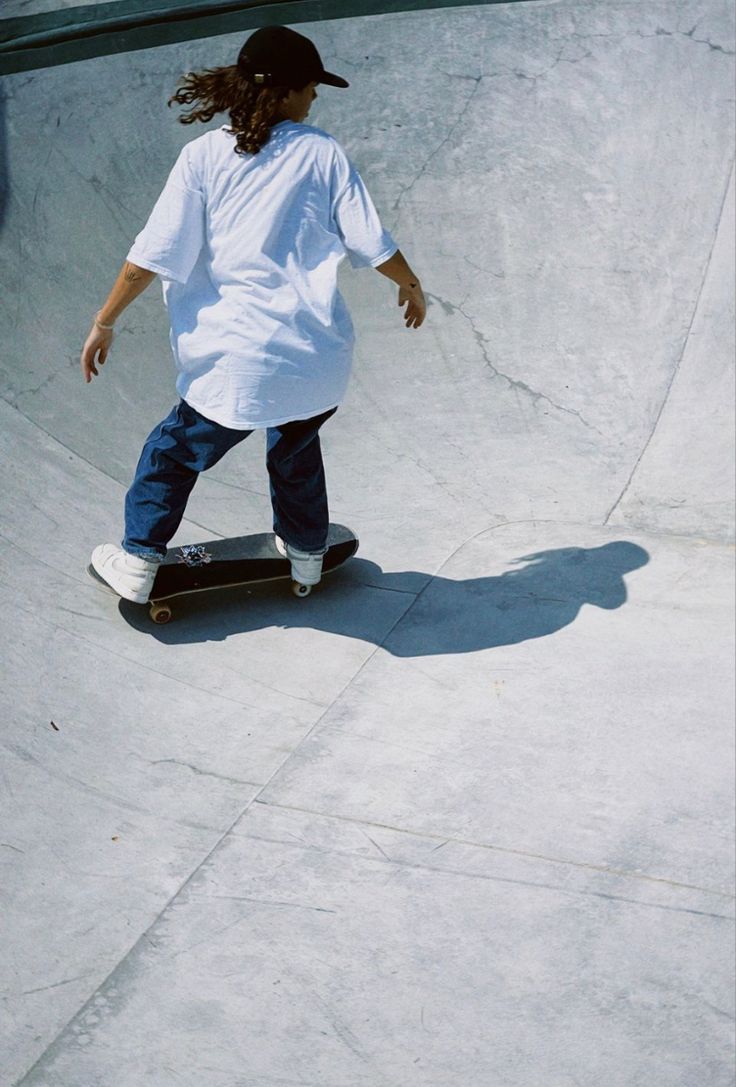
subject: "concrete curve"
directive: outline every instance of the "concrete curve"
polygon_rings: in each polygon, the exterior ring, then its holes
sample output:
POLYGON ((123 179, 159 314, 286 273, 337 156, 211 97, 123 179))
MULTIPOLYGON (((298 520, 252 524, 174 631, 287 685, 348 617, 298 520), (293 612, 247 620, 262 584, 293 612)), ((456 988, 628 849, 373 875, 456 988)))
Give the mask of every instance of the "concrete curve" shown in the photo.
MULTIPOLYGON (((181 72, 231 62, 247 31, 178 41, 11 73, 1 89, 6 192, 0 237, 2 343, 0 441, 6 467, 0 535, 5 633, 2 746, 5 1020, 3 1081, 25 1087, 78 1084, 367 1087, 632 1084, 731 1083, 727 925, 731 914, 734 253, 733 10, 725 0, 654 2, 558 0, 397 11, 296 24, 352 89, 322 88, 311 121, 336 135, 364 177, 383 219, 424 284, 430 311, 420 331, 405 330, 387 280, 342 266, 340 284, 357 328, 355 367, 347 400, 322 433, 332 517, 360 534, 360 554, 309 600, 296 602, 277 585, 182 603, 174 623, 154 628, 144 610, 99 593, 84 571, 94 545, 121 537, 122 501, 144 438, 175 402, 165 309, 156 282, 122 315, 104 374, 85 388, 78 368, 82 343, 181 146, 203 130, 181 127, 164 105, 181 72)), ((262 435, 255 434, 199 480, 175 543, 271 529, 262 435)))

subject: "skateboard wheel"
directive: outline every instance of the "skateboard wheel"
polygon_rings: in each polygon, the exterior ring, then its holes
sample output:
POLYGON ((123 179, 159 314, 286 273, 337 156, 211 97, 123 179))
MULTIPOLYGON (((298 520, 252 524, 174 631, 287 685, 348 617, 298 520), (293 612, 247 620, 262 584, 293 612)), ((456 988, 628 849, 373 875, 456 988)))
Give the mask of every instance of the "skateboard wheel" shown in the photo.
POLYGON ((306 585, 296 582, 292 582, 292 591, 294 595, 300 598, 304 598, 310 594, 312 590, 312 586, 306 585))
POLYGON ((162 605, 151 604, 150 609, 150 616, 153 621, 160 624, 169 622, 172 618, 172 613, 169 607, 162 605))

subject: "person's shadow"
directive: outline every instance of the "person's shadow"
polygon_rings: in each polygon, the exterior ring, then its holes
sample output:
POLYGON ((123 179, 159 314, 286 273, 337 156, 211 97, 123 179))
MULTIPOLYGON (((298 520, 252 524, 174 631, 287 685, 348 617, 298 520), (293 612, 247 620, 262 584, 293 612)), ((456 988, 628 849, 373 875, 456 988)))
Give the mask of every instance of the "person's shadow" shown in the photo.
POLYGON ((147 607, 119 601, 120 612, 131 625, 170 645, 224 640, 231 635, 269 627, 299 628, 307 627, 373 642, 399 658, 461 653, 515 644, 553 634, 573 622, 584 603, 610 610, 621 607, 628 599, 623 575, 648 563, 649 552, 629 541, 613 541, 597 548, 567 547, 522 556, 509 561, 521 567, 495 576, 457 580, 415 572, 385 574, 378 565, 358 556, 324 579, 321 586, 304 600, 295 600, 284 581, 194 594, 172 600, 173 622, 159 626, 150 619, 147 607), (381 594, 376 589, 393 590, 381 594))

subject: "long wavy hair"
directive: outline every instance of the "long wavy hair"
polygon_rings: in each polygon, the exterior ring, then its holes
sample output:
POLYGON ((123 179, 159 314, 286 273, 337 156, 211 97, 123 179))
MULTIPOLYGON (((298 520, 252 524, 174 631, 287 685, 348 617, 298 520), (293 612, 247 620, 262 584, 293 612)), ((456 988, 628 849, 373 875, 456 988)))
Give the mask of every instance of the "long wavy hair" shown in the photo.
POLYGON ((177 119, 185 125, 200 121, 207 124, 217 113, 228 112, 231 126, 236 135, 236 154, 256 154, 269 141, 271 128, 279 119, 279 104, 291 89, 285 86, 259 87, 250 83, 240 74, 236 65, 186 73, 179 82, 176 92, 166 103, 170 107, 172 103, 187 104, 197 101, 202 103, 177 119))

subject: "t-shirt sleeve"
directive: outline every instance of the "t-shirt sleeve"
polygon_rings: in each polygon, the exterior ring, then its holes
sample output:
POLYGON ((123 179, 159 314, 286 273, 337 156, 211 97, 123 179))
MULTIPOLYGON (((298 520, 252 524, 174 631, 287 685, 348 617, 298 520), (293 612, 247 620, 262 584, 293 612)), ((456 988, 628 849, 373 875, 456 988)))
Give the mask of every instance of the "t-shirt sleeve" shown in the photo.
POLYGON ((184 145, 177 159, 143 229, 136 237, 126 259, 133 263, 180 283, 186 282, 195 264, 205 240, 205 198, 193 166, 189 145, 184 145))
POLYGON ((333 160, 331 183, 331 206, 332 216, 353 268, 374 267, 386 261, 398 250, 398 246, 389 232, 383 228, 376 208, 360 175, 342 148, 335 144, 335 156, 333 160))

